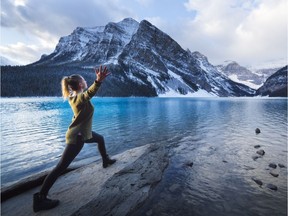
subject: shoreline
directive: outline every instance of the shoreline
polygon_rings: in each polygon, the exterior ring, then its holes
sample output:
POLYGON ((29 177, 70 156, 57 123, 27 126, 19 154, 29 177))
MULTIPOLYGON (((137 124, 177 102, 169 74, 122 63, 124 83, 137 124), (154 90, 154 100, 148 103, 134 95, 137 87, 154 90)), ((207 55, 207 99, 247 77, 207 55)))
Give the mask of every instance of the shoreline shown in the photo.
POLYGON ((53 209, 46 211, 42 211, 35 214, 32 209, 32 202, 33 194, 39 190, 39 185, 6 200, 1 203, 1 214, 6 216, 21 215, 25 216, 38 215, 83 215, 87 216, 92 215, 95 211, 100 215, 108 214, 117 215, 125 215, 134 210, 142 203, 146 200, 150 192, 159 181, 161 181, 163 173, 168 164, 168 156, 166 150, 163 146, 146 144, 147 145, 128 150, 112 157, 118 160, 114 165, 105 169, 102 168, 102 163, 96 162, 71 171, 59 177, 51 189, 49 195, 55 199, 60 199, 60 205, 53 209))

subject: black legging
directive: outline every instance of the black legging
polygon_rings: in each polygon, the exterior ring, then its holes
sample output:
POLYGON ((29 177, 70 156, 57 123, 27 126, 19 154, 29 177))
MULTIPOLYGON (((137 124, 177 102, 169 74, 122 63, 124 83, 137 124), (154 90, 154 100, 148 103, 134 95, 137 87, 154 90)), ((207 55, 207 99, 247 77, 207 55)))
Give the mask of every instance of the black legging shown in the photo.
POLYGON ((76 144, 67 144, 65 149, 58 164, 57 165, 45 179, 41 189, 40 194, 47 196, 48 193, 50 189, 53 185, 58 177, 62 174, 71 163, 81 150, 85 142, 86 143, 98 143, 98 149, 103 159, 104 158, 106 157, 106 151, 104 137, 94 132, 92 132, 92 138, 83 142, 82 139, 81 135, 78 135, 76 144))

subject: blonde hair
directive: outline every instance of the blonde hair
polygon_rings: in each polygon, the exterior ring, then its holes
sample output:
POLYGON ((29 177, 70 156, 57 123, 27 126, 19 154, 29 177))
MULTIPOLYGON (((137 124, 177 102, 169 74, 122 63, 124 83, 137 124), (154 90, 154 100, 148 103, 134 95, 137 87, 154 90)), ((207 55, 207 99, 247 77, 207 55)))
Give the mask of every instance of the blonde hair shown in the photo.
POLYGON ((83 79, 83 77, 79 75, 75 74, 74 75, 63 77, 61 81, 62 95, 64 99, 66 99, 71 95, 72 91, 77 91, 79 88, 79 84, 83 79))

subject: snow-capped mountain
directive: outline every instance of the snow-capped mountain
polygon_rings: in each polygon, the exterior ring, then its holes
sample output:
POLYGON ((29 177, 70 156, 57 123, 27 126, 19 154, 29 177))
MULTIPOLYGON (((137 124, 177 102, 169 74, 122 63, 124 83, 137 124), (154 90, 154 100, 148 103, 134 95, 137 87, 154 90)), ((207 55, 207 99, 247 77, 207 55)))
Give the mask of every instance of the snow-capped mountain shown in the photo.
POLYGON ((254 73, 246 68, 242 66, 240 66, 237 62, 233 61, 225 61, 224 64, 216 66, 219 71, 228 77, 232 80, 238 83, 241 83, 250 87, 254 89, 258 89, 264 82, 265 81, 263 76, 259 74, 254 73))
POLYGON ((46 64, 61 65, 69 63, 78 63, 87 65, 102 64, 107 64, 113 62, 117 59, 119 55, 130 40, 133 35, 138 29, 139 23, 132 19, 125 19, 118 23, 109 23, 105 26, 101 26, 92 28, 85 28, 79 27, 74 30, 71 35, 61 38, 56 48, 52 54, 43 56, 37 64, 46 64))
POLYGON ((184 50, 181 46, 168 35, 160 30, 149 22, 144 20, 139 23, 131 18, 127 18, 117 23, 109 23, 105 26, 90 28, 77 28, 70 35, 61 38, 53 53, 44 56, 37 62, 30 66, 59 66, 67 65, 80 67, 84 69, 91 68, 98 64, 106 65, 113 73, 105 82, 106 88, 101 88, 101 94, 108 96, 160 96, 171 95, 175 96, 192 95, 196 93, 203 92, 211 96, 246 96, 253 95, 255 91, 247 86, 232 81, 218 71, 217 68, 210 64, 205 56, 197 52, 192 53, 188 50, 184 50))
POLYGON ((262 86, 258 89, 256 93, 257 95, 273 97, 287 97, 287 65, 269 77, 262 86))
POLYGON ((272 63, 263 64, 251 67, 252 66, 246 67, 242 66, 237 63, 238 62, 232 61, 226 61, 222 64, 216 66, 219 71, 228 77, 232 80, 238 83, 241 83, 250 87, 254 89, 257 89, 263 85, 267 78, 286 65, 284 61, 283 60, 272 63))

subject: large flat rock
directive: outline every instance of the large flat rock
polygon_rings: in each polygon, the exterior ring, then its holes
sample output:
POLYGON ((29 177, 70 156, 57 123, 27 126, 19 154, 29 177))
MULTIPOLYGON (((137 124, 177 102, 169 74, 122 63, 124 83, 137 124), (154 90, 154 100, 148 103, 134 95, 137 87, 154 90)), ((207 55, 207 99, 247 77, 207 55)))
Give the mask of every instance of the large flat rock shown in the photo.
POLYGON ((139 207, 148 197, 150 192, 153 188, 162 178, 163 171, 164 171, 168 164, 168 156, 164 147, 157 145, 151 145, 136 161, 130 164, 110 178, 104 185, 98 196, 96 197, 73 214, 73 216, 105 215, 122 216, 128 215, 139 207))
POLYGON ((167 155, 164 148, 156 145, 148 145, 132 149, 112 157, 118 160, 114 165, 106 169, 102 169, 102 163, 96 162, 70 172, 58 178, 56 182, 51 189, 49 194, 51 198, 60 200, 60 205, 53 209, 46 211, 42 211, 35 214, 32 209, 32 200, 33 194, 39 191, 40 187, 36 187, 17 196, 11 198, 2 203, 1 208, 1 215, 6 216, 13 216, 17 215, 25 216, 38 215, 49 216, 83 215, 87 216, 92 215, 108 215, 124 215, 134 209, 147 198, 149 191, 155 184, 161 180, 162 174, 168 163, 167 155))

